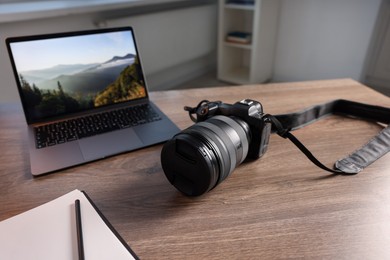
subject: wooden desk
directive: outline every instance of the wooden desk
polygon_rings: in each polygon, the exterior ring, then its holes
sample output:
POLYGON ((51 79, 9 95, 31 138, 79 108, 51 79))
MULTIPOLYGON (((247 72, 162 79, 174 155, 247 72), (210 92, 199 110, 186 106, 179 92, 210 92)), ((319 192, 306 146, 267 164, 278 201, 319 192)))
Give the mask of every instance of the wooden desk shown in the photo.
MULTIPOLYGON (((21 110, 18 106, 0 105, 0 221, 44 203, 77 188, 86 191, 101 210, 141 259, 273 259, 277 258, 340 259, 390 259, 390 156, 386 155, 356 176, 332 176, 316 167, 288 140, 272 135, 268 152, 262 159, 241 165, 219 186, 204 196, 193 198, 183 196, 166 180, 160 165, 161 145, 121 155, 33 179, 29 172, 25 125, 21 110)), ((151 97, 182 130, 193 124, 183 110, 184 105, 195 106, 201 99, 221 100, 227 103, 233 103, 244 98, 251 98, 262 102, 267 113, 276 114, 291 112, 319 103, 341 98, 390 107, 390 99, 352 80, 338 80, 182 90, 152 93, 151 97)), ((359 147, 382 128, 378 125, 362 121, 333 116, 294 132, 311 151, 330 167, 338 159, 359 147)))

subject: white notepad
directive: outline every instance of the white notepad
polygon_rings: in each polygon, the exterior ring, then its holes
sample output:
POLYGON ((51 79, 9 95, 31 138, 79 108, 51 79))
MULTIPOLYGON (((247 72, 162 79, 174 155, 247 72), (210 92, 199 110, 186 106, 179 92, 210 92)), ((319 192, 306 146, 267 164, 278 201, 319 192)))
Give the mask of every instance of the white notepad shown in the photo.
POLYGON ((75 190, 67 194, 40 206, 20 214, 4 221, 0 222, 0 259, 28 259, 32 260, 53 259, 62 260, 78 259, 77 232, 76 228, 75 205, 75 200, 79 198, 81 206, 81 214, 85 259, 92 259, 96 260, 103 259, 137 259, 137 257, 126 244, 121 242, 121 239, 115 230, 111 229, 109 223, 104 221, 87 197, 86 194, 78 190, 75 190))

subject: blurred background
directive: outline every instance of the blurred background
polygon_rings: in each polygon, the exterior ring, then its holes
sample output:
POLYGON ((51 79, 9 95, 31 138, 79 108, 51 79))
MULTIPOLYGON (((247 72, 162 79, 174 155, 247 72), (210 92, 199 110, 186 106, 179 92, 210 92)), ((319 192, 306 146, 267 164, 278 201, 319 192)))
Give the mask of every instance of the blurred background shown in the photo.
POLYGON ((7 37, 91 29, 124 26, 132 26, 135 31, 142 62, 146 75, 148 86, 151 91, 158 90, 259 83, 316 80, 340 78, 352 78, 390 96, 390 0, 270 0, 250 0, 241 2, 226 0, 102 0, 66 1, 14 1, 0 0, 0 56, 1 102, 11 102, 19 100, 16 85, 5 43, 7 37), (226 44, 226 29, 236 29, 237 24, 244 24, 244 29, 251 32, 252 40, 248 45, 226 44), (228 64, 240 64, 250 70, 245 81, 226 78, 223 73, 229 75, 229 70, 221 73, 221 69, 233 67, 228 64))

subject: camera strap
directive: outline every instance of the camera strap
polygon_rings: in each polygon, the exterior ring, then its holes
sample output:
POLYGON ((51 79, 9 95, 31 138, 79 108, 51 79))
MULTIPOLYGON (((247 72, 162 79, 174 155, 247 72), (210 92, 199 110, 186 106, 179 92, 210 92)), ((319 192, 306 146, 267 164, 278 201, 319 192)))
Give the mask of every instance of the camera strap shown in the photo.
POLYGON ((358 173, 375 161, 390 151, 390 109, 385 107, 376 106, 345 100, 341 99, 310 107, 295 113, 275 115, 267 115, 272 123, 272 130, 282 137, 290 140, 316 165, 322 169, 333 173, 350 175, 358 173), (344 158, 336 161, 333 169, 329 168, 323 164, 290 132, 299 129, 332 114, 368 120, 388 125, 368 142, 359 149, 344 158))

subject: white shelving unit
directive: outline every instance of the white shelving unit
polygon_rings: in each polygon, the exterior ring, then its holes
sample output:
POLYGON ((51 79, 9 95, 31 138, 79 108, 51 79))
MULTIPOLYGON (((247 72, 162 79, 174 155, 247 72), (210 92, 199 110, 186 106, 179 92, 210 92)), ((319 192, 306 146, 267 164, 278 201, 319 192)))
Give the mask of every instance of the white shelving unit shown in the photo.
POLYGON ((264 82, 271 79, 274 56, 274 49, 276 41, 278 19, 279 17, 279 0, 256 0, 253 5, 236 4, 228 3, 228 0, 219 0, 219 24, 218 47, 218 78, 223 81, 235 84, 247 84, 264 82), (226 42, 227 33, 235 31, 252 33, 251 42, 247 44, 226 42))

